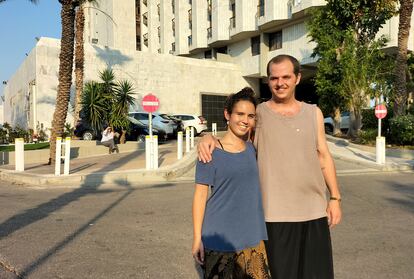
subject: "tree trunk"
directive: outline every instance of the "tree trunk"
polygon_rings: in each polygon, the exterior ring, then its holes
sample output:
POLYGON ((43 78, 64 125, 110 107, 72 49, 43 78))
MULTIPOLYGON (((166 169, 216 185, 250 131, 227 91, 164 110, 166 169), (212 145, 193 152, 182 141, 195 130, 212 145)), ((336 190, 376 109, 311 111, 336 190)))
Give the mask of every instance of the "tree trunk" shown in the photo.
POLYGON ((333 131, 333 135, 337 136, 342 134, 342 132, 340 128, 341 122, 341 113, 339 108, 335 108, 334 112, 333 125, 334 123, 333 131))
POLYGON ((76 90, 74 106, 74 122, 73 126, 75 129, 79 119, 79 114, 81 110, 81 97, 83 90, 84 66, 84 27, 85 23, 84 8, 83 4, 79 6, 79 7, 76 13, 75 25, 76 29, 75 34, 75 84, 76 90))
POLYGON ((58 90, 56 100, 55 110, 53 115, 52 126, 52 131, 50 141, 50 154, 49 163, 55 163, 56 143, 56 138, 61 137, 64 129, 70 96, 70 90, 72 81, 73 59, 74 33, 75 7, 72 0, 59 0, 62 6, 61 13, 61 24, 62 28, 61 39, 59 74, 58 80, 59 80, 58 90))
POLYGON ((410 28, 411 17, 413 9, 413 0, 400 0, 399 20, 398 41, 398 50, 396 59, 395 76, 395 85, 394 108, 394 116, 404 115, 406 111, 407 99, 408 98, 407 91, 407 83, 406 79, 407 65, 407 53, 408 43, 410 28))

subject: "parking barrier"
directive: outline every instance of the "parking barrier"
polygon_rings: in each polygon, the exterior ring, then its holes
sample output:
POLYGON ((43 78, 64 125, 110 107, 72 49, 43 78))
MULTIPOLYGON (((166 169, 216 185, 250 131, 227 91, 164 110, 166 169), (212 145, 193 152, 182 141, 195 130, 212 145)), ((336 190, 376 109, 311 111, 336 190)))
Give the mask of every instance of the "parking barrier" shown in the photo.
POLYGON ((181 131, 177 133, 177 159, 182 159, 183 155, 183 132, 181 131))
POLYGON ((148 135, 147 135, 145 140, 145 144, 146 164, 146 168, 147 170, 154 169, 158 169, 159 164, 158 163, 158 136, 154 135, 152 137, 148 135))
POLYGON ((22 138, 16 138, 15 141, 15 171, 23 172, 24 170, 24 139, 22 138))
POLYGON ((61 159, 64 159, 64 175, 69 175, 70 167, 70 152, 71 138, 66 136, 65 141, 62 142, 62 138, 57 136, 56 140, 56 144, 55 163, 55 173, 56 177, 61 175, 60 170, 61 172, 61 159), (62 145, 65 145, 64 154, 62 157, 62 145))
POLYGON ((190 130, 187 126, 186 131, 186 153, 190 152, 190 130))

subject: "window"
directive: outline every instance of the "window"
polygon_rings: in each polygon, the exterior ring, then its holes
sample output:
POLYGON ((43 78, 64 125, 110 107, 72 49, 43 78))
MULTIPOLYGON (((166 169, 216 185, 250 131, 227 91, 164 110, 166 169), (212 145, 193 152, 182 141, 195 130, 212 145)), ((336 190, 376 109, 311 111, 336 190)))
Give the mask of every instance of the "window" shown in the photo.
POLYGON ((172 22, 172 26, 173 36, 175 36, 175 20, 173 17, 172 22))
POLYGON ((279 32, 271 33, 269 35, 269 51, 277 50, 282 48, 282 31, 277 31, 279 32))
POLYGON ((256 37, 251 38, 251 51, 253 56, 261 54, 260 53, 260 36, 256 36, 256 37))
POLYGON ((228 51, 227 46, 223 46, 225 47, 221 47, 216 49, 216 53, 228 54, 227 53, 228 51))
POLYGON ((171 0, 172 8, 172 13, 175 14, 175 0, 171 0))
POLYGON ((175 42, 171 44, 171 51, 174 52, 175 52, 175 42))
POLYGON ((212 57, 212 50, 208 50, 204 52, 204 55, 205 59, 211 59, 212 57))
POLYGON ((188 38, 188 46, 191 46, 192 44, 192 35, 189 35, 188 38))

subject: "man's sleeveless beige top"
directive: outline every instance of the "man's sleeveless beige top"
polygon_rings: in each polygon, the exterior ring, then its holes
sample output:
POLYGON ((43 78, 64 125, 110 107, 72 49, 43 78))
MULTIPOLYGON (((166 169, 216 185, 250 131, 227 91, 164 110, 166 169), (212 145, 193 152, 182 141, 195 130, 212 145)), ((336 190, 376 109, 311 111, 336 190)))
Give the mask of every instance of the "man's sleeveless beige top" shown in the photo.
POLYGON ((254 143, 257 150, 259 172, 262 191, 265 216, 266 222, 296 222, 316 219, 326 216, 326 186, 318 159, 317 146, 317 131, 316 106, 302 103, 300 112, 294 116, 283 116, 273 111, 265 102, 257 107, 257 119, 254 143))

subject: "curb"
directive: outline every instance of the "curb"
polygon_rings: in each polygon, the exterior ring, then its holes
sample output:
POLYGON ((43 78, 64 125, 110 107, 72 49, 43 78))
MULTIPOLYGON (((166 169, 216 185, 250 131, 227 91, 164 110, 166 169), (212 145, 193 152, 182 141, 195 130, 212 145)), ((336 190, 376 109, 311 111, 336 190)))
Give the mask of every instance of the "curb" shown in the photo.
POLYGON ((110 184, 127 185, 139 183, 140 184, 160 182, 167 182, 175 180, 186 173, 196 165, 196 149, 193 149, 180 160, 168 166, 162 167, 156 170, 149 170, 143 169, 107 172, 100 172, 85 174, 70 174, 66 176, 43 175, 24 173, 20 173, 9 170, 0 170, 0 179, 16 183, 29 184, 43 186, 92 186, 106 184, 110 184))

